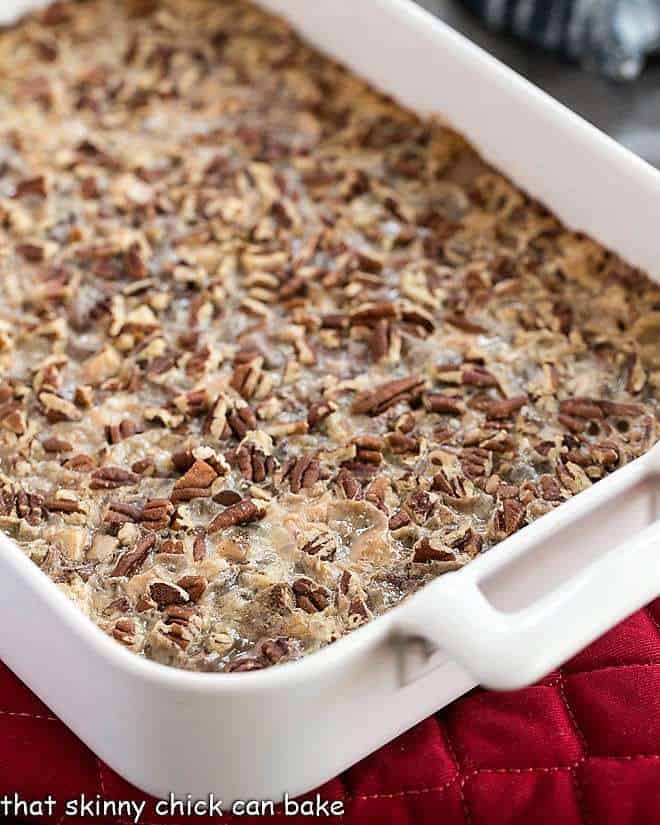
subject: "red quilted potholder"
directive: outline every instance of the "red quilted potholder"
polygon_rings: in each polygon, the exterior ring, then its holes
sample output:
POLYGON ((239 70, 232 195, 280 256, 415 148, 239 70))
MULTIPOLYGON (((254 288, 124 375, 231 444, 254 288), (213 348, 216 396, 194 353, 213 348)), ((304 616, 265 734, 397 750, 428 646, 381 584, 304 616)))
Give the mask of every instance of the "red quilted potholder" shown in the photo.
MULTIPOLYGON (((629 825, 660 825, 660 604, 658 600, 611 631, 556 672, 532 687, 508 694, 474 690, 318 790, 323 799, 344 801, 344 817, 324 819, 348 825, 378 824, 413 825, 629 825)), ((44 820, 59 825, 74 825, 82 820, 63 816, 63 802, 85 792, 89 798, 99 794, 105 799, 145 799, 104 765, 5 668, 0 668, 0 797, 17 792, 25 799, 40 799, 50 793, 60 802, 58 815, 44 820)), ((151 799, 140 821, 144 825, 189 825, 222 821, 245 822, 245 818, 169 818, 156 816, 151 799)), ((310 818, 279 815, 267 822, 308 823, 310 818)), ((101 825, 128 825, 129 819, 95 818, 101 825)))

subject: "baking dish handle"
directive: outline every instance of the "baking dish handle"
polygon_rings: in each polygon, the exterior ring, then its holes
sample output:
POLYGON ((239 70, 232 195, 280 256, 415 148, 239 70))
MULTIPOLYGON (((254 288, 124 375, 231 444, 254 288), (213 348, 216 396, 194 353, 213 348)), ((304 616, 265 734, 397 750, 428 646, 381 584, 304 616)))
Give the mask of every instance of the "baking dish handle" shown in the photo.
MULTIPOLYGON (((611 548, 597 560, 530 606, 514 612, 505 612, 495 607, 487 598, 480 586, 481 576, 473 574, 469 566, 457 572, 445 575, 420 592, 421 600, 413 600, 397 625, 398 631, 428 641, 444 651, 482 685, 497 689, 513 689, 528 685, 560 665, 600 635, 660 594, 660 520, 656 520, 628 540, 611 548)), ((656 476, 659 454, 656 446, 652 472, 656 476)), ((572 524, 579 532, 581 519, 576 519, 572 524)), ((544 540, 553 542, 552 534, 544 540)), ((587 530, 583 541, 589 541, 587 530)))

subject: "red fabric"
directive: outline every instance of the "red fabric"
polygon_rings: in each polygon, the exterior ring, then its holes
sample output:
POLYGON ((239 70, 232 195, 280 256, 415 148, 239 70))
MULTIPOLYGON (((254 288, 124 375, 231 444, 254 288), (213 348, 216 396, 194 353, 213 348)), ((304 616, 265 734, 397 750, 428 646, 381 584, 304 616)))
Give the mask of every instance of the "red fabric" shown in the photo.
MULTIPOLYGON (((660 821, 660 604, 658 600, 617 627, 537 685, 511 694, 474 690, 318 790, 324 799, 345 801, 344 817, 324 819, 344 825, 425 825, 658 825, 660 821)), ((44 798, 49 792, 61 801, 83 792, 109 799, 144 798, 98 760, 8 670, 0 665, 0 796, 17 792, 24 798, 44 798)), ((173 825, 219 822, 208 818, 169 819, 156 816, 150 803, 141 821, 146 825, 173 825)), ((277 816, 266 821, 286 823, 309 823, 310 817, 277 816)), ((62 807, 52 821, 58 825, 77 825, 73 818, 62 819, 62 807)), ((127 820, 93 820, 104 825, 129 825, 127 820)), ((246 820, 225 815, 222 821, 232 823, 246 820)))

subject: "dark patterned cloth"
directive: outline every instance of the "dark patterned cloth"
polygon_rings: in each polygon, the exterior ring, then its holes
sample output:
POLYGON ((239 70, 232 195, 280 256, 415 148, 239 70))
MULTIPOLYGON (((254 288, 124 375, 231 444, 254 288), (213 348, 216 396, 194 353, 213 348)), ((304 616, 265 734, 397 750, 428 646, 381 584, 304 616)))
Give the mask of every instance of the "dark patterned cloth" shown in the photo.
POLYGON ((636 77, 642 69, 646 56, 660 47, 660 0, 463 0, 464 4, 486 20, 491 27, 507 31, 543 47, 584 63, 613 78, 628 79, 636 77))

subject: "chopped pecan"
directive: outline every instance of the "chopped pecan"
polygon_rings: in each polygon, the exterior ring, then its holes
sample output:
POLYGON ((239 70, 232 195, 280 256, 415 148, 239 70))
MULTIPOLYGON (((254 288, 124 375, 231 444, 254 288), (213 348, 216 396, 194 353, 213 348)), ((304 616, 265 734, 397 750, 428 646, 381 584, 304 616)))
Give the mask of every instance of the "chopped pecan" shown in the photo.
POLYGON ((336 543, 332 535, 328 533, 322 533, 305 543, 301 549, 305 553, 314 556, 324 561, 330 561, 334 558, 336 550, 336 543))
POLYGON ((159 548, 159 554, 176 555, 182 555, 184 552, 184 548, 183 541, 176 539, 170 539, 163 540, 159 548))
POLYGON ((23 179, 16 184, 13 197, 18 198, 29 196, 34 196, 43 198, 47 196, 48 192, 45 177, 42 175, 34 177, 23 179))
POLYGON ((424 401, 426 407, 430 412, 443 414, 460 415, 464 410, 464 406, 460 397, 452 396, 448 396, 438 393, 430 393, 425 396, 424 401))
POLYGON ((545 474, 539 477, 539 485, 541 489, 542 498, 547 501, 561 501, 563 497, 560 485, 555 477, 547 474, 545 474))
POLYGON ((590 399, 582 398, 573 398, 565 400, 560 403, 560 413, 574 418, 595 419, 600 419, 604 418, 604 414, 598 402, 590 399))
POLYGON ((257 357, 246 363, 239 364, 234 370, 230 384, 245 400, 252 398, 257 390, 262 376, 262 371, 263 357, 257 357))
POLYGON ((120 502, 109 502, 102 521, 107 524, 120 526, 126 523, 138 523, 141 519, 143 510, 139 505, 120 502))
POLYGON ((50 392, 41 392, 39 395, 39 400, 43 407, 48 420, 53 422, 64 421, 79 421, 82 417, 81 412, 70 402, 50 392))
POLYGON ((498 387, 499 384, 495 376, 488 370, 483 367, 474 365, 462 370, 461 375, 461 382, 463 385, 480 387, 498 387))
POLYGON ((276 464, 273 456, 267 455, 262 451, 258 449, 256 445, 252 443, 244 443, 237 451, 236 456, 239 468, 243 477, 247 480, 257 483, 263 482, 275 469, 276 464))
POLYGON ((373 326, 383 319, 390 319, 395 318, 397 313, 395 305, 391 302, 384 301, 376 303, 366 304, 350 313, 349 320, 352 325, 360 325, 373 326))
POLYGON ((424 537, 415 544, 412 561, 416 563, 427 563, 433 561, 448 562, 456 560, 454 553, 444 549, 434 547, 429 538, 424 537))
POLYGON ((198 562, 204 559, 206 555, 206 534, 203 532, 199 532, 195 537, 193 543, 193 548, 192 552, 194 561, 198 562))
POLYGON ((94 460, 88 454, 76 454, 66 461, 63 466, 67 469, 82 473, 91 472, 96 466, 94 460))
POLYGON ((459 476, 450 478, 443 469, 433 476, 431 487, 434 491, 438 491, 453 498, 459 499, 464 498, 467 494, 465 480, 459 476))
POLYGON ((574 434, 582 433, 586 429, 586 425, 583 419, 560 413, 558 416, 558 421, 568 430, 574 434))
POLYGON ((419 444, 417 439, 401 432, 393 432, 387 434, 386 439, 387 444, 391 452, 396 455, 400 455, 417 453, 419 448, 419 444))
POLYGON ((191 575, 187 575, 178 580, 176 585, 186 591, 189 597, 192 602, 198 602, 204 594, 208 584, 207 580, 203 576, 191 575))
POLYGON ((298 493, 303 489, 310 489, 319 479, 321 474, 319 461, 312 455, 303 455, 297 458, 289 460, 284 466, 282 470, 282 480, 288 479, 291 492, 298 493))
POLYGON ((107 441, 111 444, 115 444, 142 431, 134 422, 129 419, 124 419, 119 423, 106 425, 105 430, 107 441))
POLYGON ((368 341, 369 349, 374 360, 379 361, 387 357, 393 362, 395 361, 400 348, 397 343, 397 338, 395 335, 393 325, 388 321, 384 319, 378 321, 374 326, 368 341))
POLYGON ((147 534, 138 541, 134 548, 126 551, 120 556, 110 577, 117 577, 132 576, 142 565, 155 544, 156 538, 154 534, 147 534))
POLYGON ((26 520, 28 524, 35 525, 39 523, 45 515, 44 506, 44 498, 41 494, 35 493, 29 493, 23 490, 19 490, 16 495, 15 504, 17 516, 26 520))
POLYGON ((493 537, 497 540, 501 540, 511 535, 523 526, 525 519, 526 508, 521 502, 515 499, 505 499, 500 506, 493 514, 490 524, 493 533, 493 537))
POLYGON ((189 601, 189 594, 183 587, 165 582, 161 581, 152 582, 149 588, 149 594, 161 610, 168 605, 183 604, 189 601))
POLYGON ((42 440, 42 446, 47 453, 56 453, 69 452, 73 450, 72 444, 66 440, 55 437, 50 437, 42 440))
POLYGON ((389 520, 388 526, 391 531, 396 531, 411 524, 411 520, 410 516, 403 508, 393 515, 389 520))
POLYGON ((81 513, 85 512, 78 500, 74 498, 52 496, 46 498, 43 503, 43 507, 50 512, 65 513, 81 513))
POLYGON ((615 416, 623 418, 635 418, 644 414, 645 410, 641 404, 616 402, 605 400, 600 400, 598 404, 602 410, 605 416, 615 416))
POLYGON ((174 507, 171 501, 167 499, 148 499, 144 505, 139 516, 139 520, 152 530, 157 531, 161 530, 168 526, 174 511, 174 507))
POLYGON ((380 437, 369 435, 363 435, 354 439, 354 443, 356 447, 356 453, 355 460, 360 463, 379 465, 383 460, 382 451, 384 448, 384 442, 380 437))
POLYGON ((237 503, 241 501, 242 497, 238 492, 230 489, 226 489, 218 492, 213 498, 214 501, 226 507, 237 503))
POLYGON ((182 477, 175 482, 173 490, 170 497, 173 503, 177 503, 183 501, 189 501, 195 498, 205 497, 210 495, 212 482, 218 477, 217 471, 205 461, 201 460, 195 460, 193 464, 182 477))
POLYGON ((492 460, 489 450, 477 447, 472 448, 464 448, 461 453, 461 465, 465 474, 469 479, 474 480, 489 476, 492 469, 492 460))
POLYGON ((368 390, 358 393, 353 402, 351 410, 354 414, 361 414, 378 415, 401 401, 410 401, 420 396, 425 386, 425 381, 423 377, 417 375, 383 384, 372 390, 368 390))
POLYGON ((323 587, 306 578, 299 578, 292 584, 296 606, 301 609, 310 614, 323 611, 330 603, 328 591, 323 587))
POLYGON ((32 243, 22 243, 16 245, 15 250, 20 256, 30 263, 40 263, 44 261, 45 257, 45 251, 43 246, 32 243))
POLYGON ((265 509, 259 507, 250 499, 244 499, 239 502, 229 507, 214 518, 207 528, 207 533, 213 533, 232 526, 246 524, 262 519, 265 514, 265 509))
POLYGON ((358 499, 362 497, 362 489, 360 484, 351 472, 348 469, 344 468, 340 470, 337 476, 336 481, 347 499, 358 499))
POLYGON ((518 396, 513 398, 498 400, 490 400, 484 404, 484 410, 489 418, 498 419, 505 419, 518 412, 528 401, 527 396, 518 396))
POLYGON ((132 472, 115 466, 105 466, 98 469, 93 472, 90 480, 90 489, 115 489, 124 486, 128 486, 136 484, 139 480, 139 476, 132 472))
POLYGON ((112 631, 113 638, 125 645, 130 647, 136 644, 137 638, 137 630, 135 620, 130 618, 123 618, 116 621, 112 631))
POLYGON ((261 655, 267 660, 270 665, 275 664, 290 654, 291 650, 291 646, 289 640, 283 637, 279 637, 274 639, 268 639, 261 643, 260 648, 261 655))
POLYGON ((241 440, 251 431, 257 429, 257 421, 255 416, 251 409, 246 403, 242 405, 237 405, 234 409, 227 413, 226 421, 235 437, 241 440))
POLYGON ((322 401, 311 405, 308 411, 307 420, 310 430, 314 428, 331 414, 338 406, 332 402, 322 401))
POLYGON ((405 508, 408 513, 417 524, 422 524, 428 520, 434 508, 434 500, 425 490, 418 490, 406 499, 405 508))

